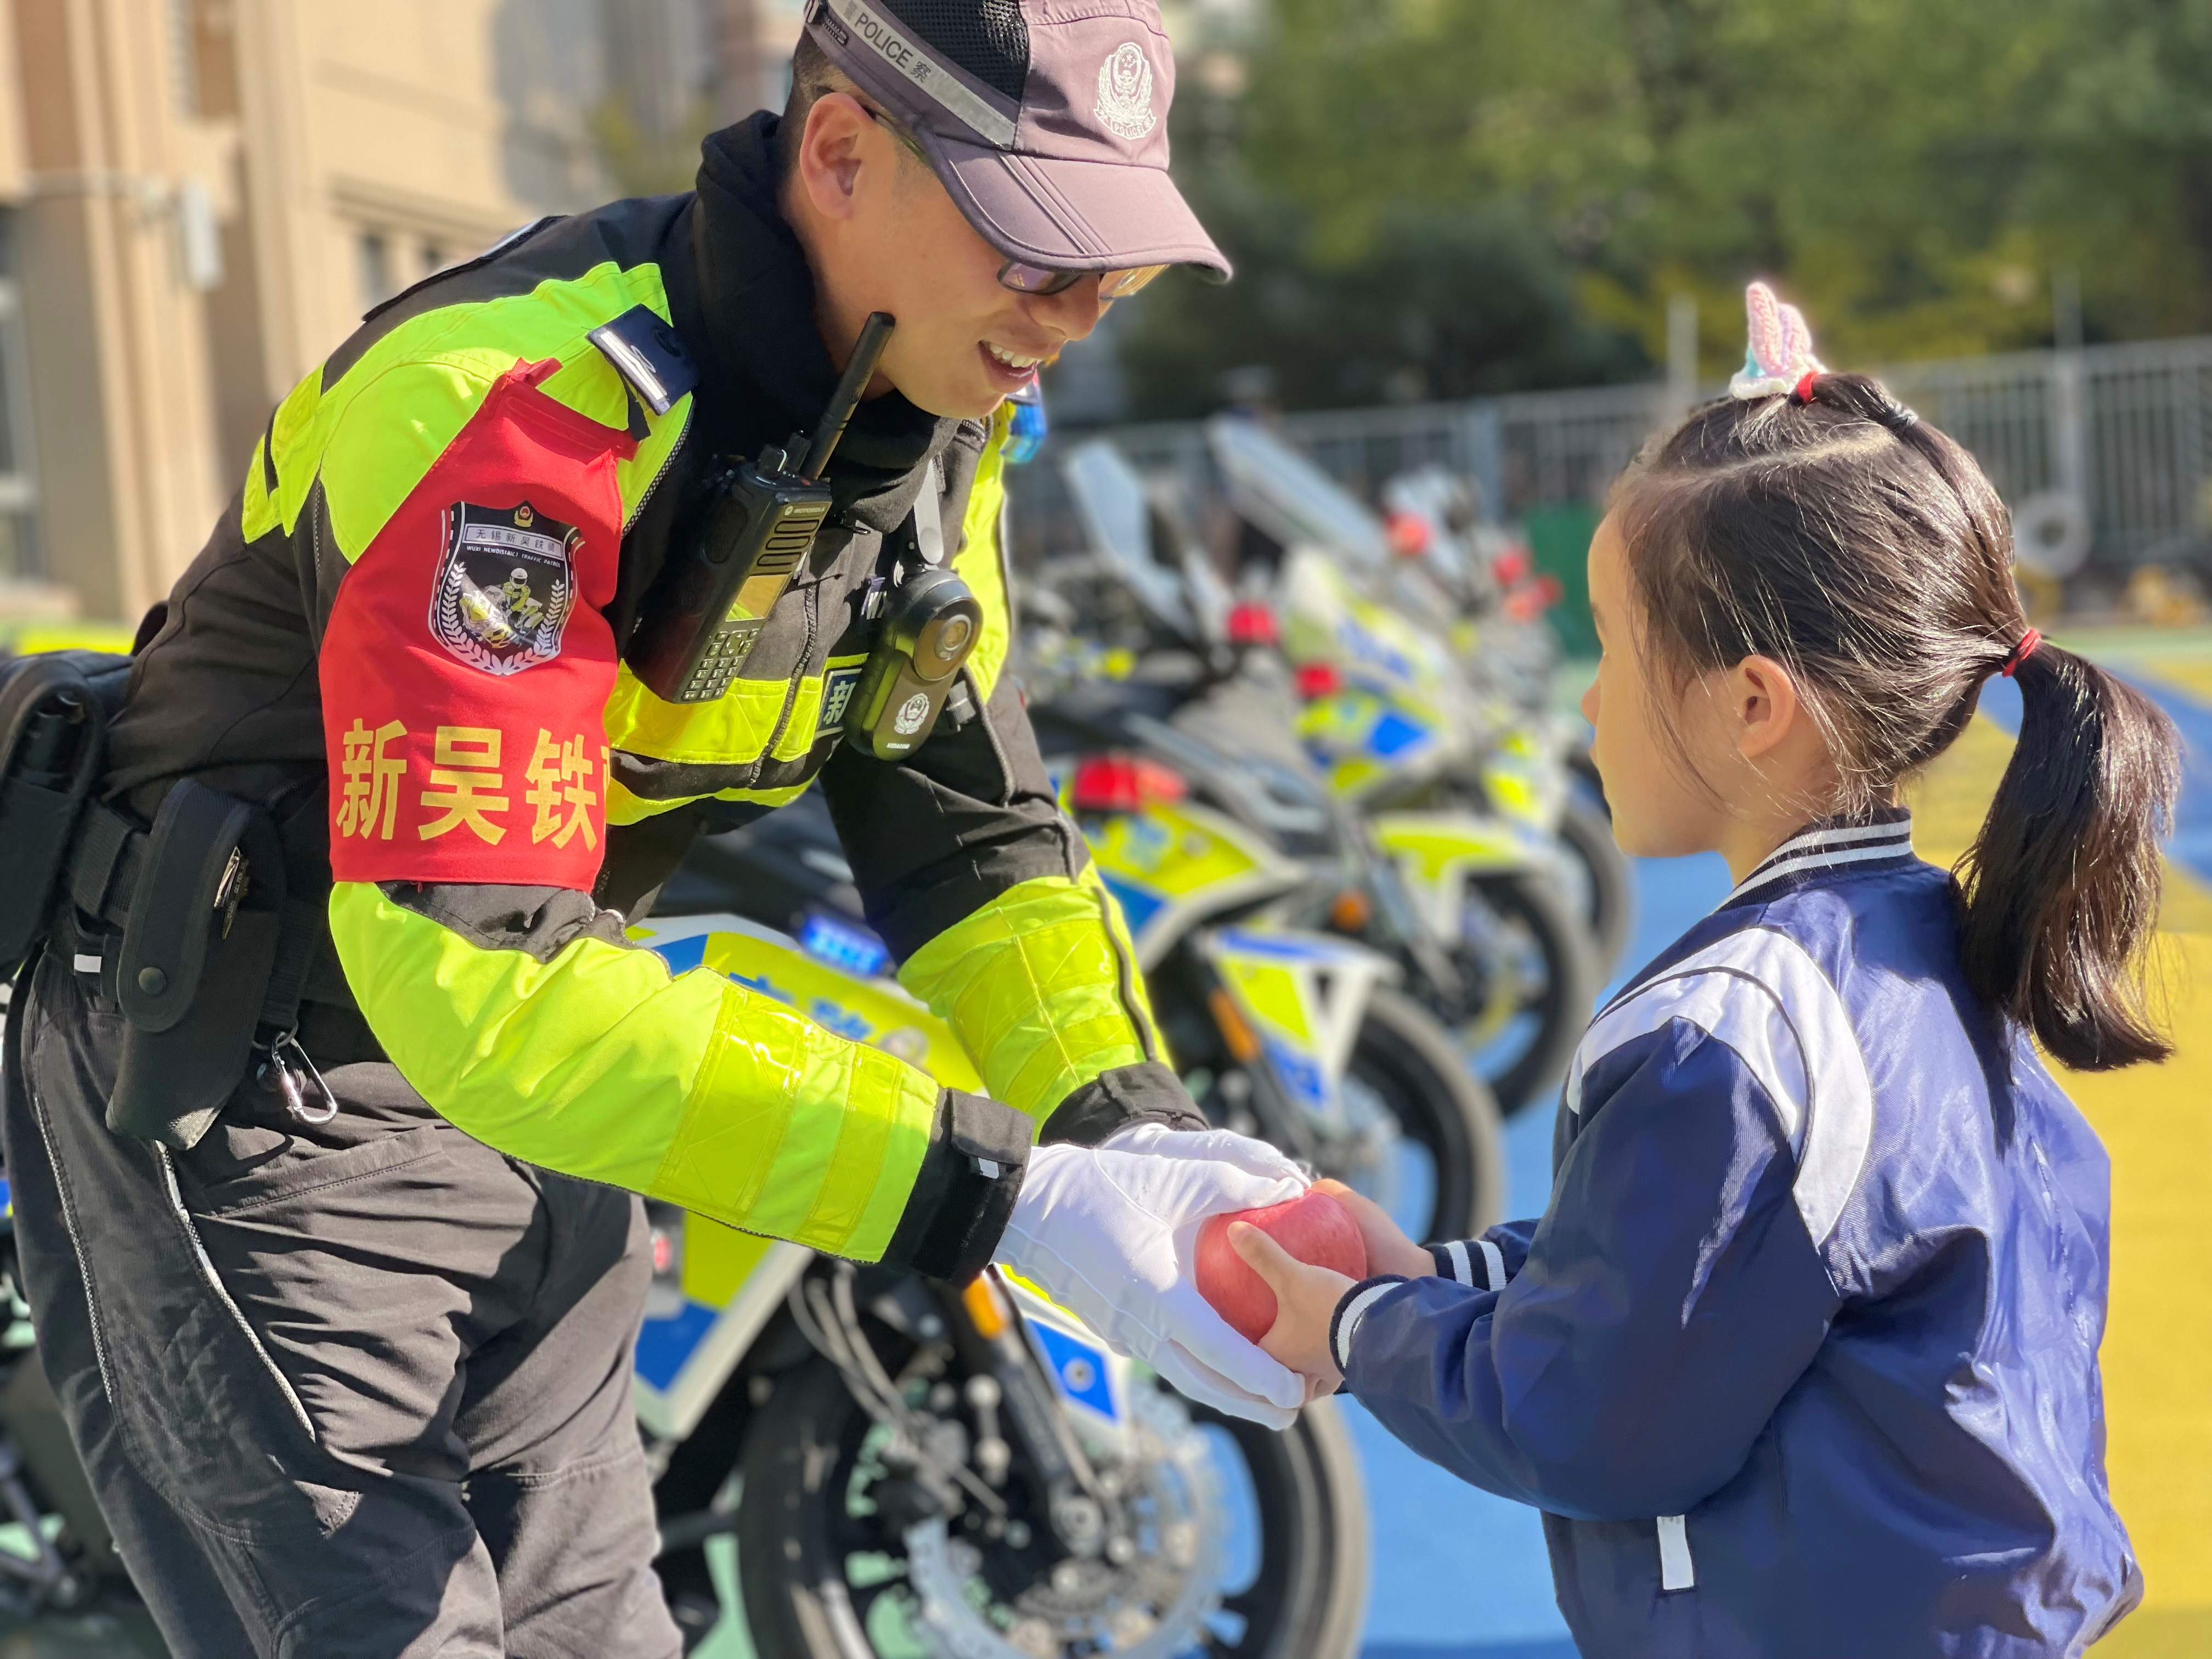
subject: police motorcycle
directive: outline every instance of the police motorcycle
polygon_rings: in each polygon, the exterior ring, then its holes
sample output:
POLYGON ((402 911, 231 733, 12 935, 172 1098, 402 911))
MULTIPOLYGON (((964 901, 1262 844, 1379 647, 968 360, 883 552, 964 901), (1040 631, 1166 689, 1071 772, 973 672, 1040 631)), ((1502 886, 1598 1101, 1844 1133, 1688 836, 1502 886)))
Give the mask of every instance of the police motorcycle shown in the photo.
MULTIPOLYGON (((1368 885, 1382 896, 1358 927, 1401 962, 1407 991, 1449 1030, 1505 1111, 1516 1110, 1554 1086, 1587 1018, 1598 983, 1589 935, 1565 893, 1557 851, 1548 838, 1452 791, 1450 769, 1466 755, 1459 736, 1476 717, 1434 641, 1388 608, 1366 602, 1331 561, 1308 548, 1288 556, 1271 540, 1276 568, 1262 584, 1247 564, 1242 598, 1220 577, 1164 480, 1149 485, 1103 441, 1073 452, 1063 465, 1094 559, 1113 565, 1168 632, 1231 643, 1248 665, 1284 655, 1298 665, 1279 723, 1357 827, 1353 839, 1389 876, 1368 885), (1382 686, 1341 673, 1325 656, 1337 638, 1312 620, 1347 608, 1367 623, 1356 635, 1366 654, 1395 650, 1400 676, 1382 686), (1154 546, 1168 550, 1180 568, 1181 613, 1168 608, 1170 571, 1154 557, 1154 546)), ((1080 611, 1090 618, 1106 613, 1103 595, 1086 595, 1080 611)), ((1345 498, 1323 500, 1322 508, 1358 507, 1345 498)), ((1080 566, 1063 566, 1059 580, 1072 580, 1080 566)))
MULTIPOLYGON (((1398 810, 1449 805, 1488 814, 1562 884, 1597 950, 1601 980, 1625 950, 1633 927, 1633 881, 1597 801, 1575 785, 1578 727, 1551 714, 1548 642, 1534 644, 1534 611, 1515 629, 1452 627, 1463 602, 1426 562, 1396 556, 1386 526, 1306 458, 1250 419, 1221 416, 1208 424, 1209 449, 1232 511, 1243 526, 1237 550, 1243 580, 1279 587, 1285 647, 1308 675, 1310 742, 1352 799, 1398 810), (1546 678, 1532 684, 1529 669, 1544 664, 1546 678)), ((1446 568, 1471 583, 1474 562, 1460 555, 1446 568)))
MULTIPOLYGON (((1351 1659, 1365 1601, 1368 1531, 1355 1452, 1332 1401, 1316 1402, 1281 1434, 1183 1401, 1019 1277, 994 1268, 959 1291, 907 1272, 840 1261, 654 1205, 656 1280, 635 1352, 639 1419, 657 1468, 662 1551, 656 1567, 692 1644, 790 1659, 1073 1659, 1089 1655, 1351 1659)), ((815 913, 799 939, 732 914, 659 916, 631 932, 679 970, 704 965, 791 1004, 839 1033, 900 1054, 953 1087, 981 1091, 981 1075, 946 1026, 888 977, 881 945, 831 913, 815 913)))
MULTIPOLYGON (((908 1273, 831 1260, 655 1205, 657 1285, 635 1351, 639 1418, 657 1468, 663 1581, 679 1622, 699 1640, 739 1627, 757 1653, 800 1659, 923 1654, 957 1659, 1071 1659, 1091 1654, 1350 1658, 1364 1600, 1366 1532, 1356 1464, 1334 1409, 1309 1410, 1282 1435, 1183 1402, 1019 1277, 992 1269, 958 1291, 908 1273)), ((950 1030, 890 977, 888 954, 851 913, 807 915, 794 936, 733 910, 731 884, 715 883, 712 839, 659 893, 653 919, 631 933, 679 972, 702 968, 733 977, 854 1041, 878 1044, 957 1088, 981 1091, 981 1073, 950 1030)), ((980 631, 981 611, 957 574, 928 556, 885 597, 883 628, 847 707, 848 738, 895 760, 925 742, 980 631)), ((753 826, 822 875, 848 872, 817 793, 753 826)), ((744 623, 745 574, 721 569, 710 580, 738 599, 717 629, 693 624, 666 659, 680 674, 713 654, 701 641, 744 623)), ((1016 455, 1035 439, 1040 404, 1013 410, 1016 455)), ((741 519, 756 541, 765 514, 750 507, 741 519)), ((726 611, 710 594, 702 617, 726 611)))
POLYGON ((1473 481, 1433 463, 1389 477, 1378 491, 1377 504, 1391 552, 1425 573, 1455 608, 1444 629, 1455 657, 1472 682, 1509 699, 1524 717, 1540 717, 1548 712, 1561 654, 1554 634, 1541 623, 1543 612, 1560 597, 1557 579, 1537 574, 1525 540, 1480 521, 1479 486, 1473 481))
POLYGON ((1587 910, 1604 974, 1613 973, 1635 931, 1633 872, 1609 833, 1610 812, 1587 742, 1588 726, 1556 708, 1553 686, 1562 662, 1556 636, 1541 619, 1562 592, 1557 578, 1537 572, 1526 540, 1478 520, 1478 486, 1431 464, 1386 479, 1379 495, 1391 549, 1401 557, 1418 561, 1459 608, 1445 631, 1455 659, 1474 684, 1496 693, 1518 712, 1491 760, 1500 776, 1492 794, 1533 800, 1540 787, 1532 781, 1519 790, 1503 776, 1517 763, 1540 770, 1547 760, 1565 766, 1569 787, 1554 830, 1587 886, 1587 910))
MULTIPOLYGON (((833 1261, 655 1206, 661 1279, 636 1351, 641 1420, 662 1453, 663 1577, 681 1623, 706 1632, 742 1613, 760 1654, 1011 1656, 1351 1655, 1364 1600, 1366 1532, 1356 1465, 1340 1421, 1325 1401, 1281 1436, 1188 1403, 1099 1343, 1076 1319, 1015 1276, 994 1271, 958 1294, 905 1273, 833 1261)), ((1389 964, 1350 942, 1275 925, 1256 910, 1310 884, 1309 870, 1225 813, 1184 796, 1164 769, 1121 752, 1062 767, 1062 791, 1128 917, 1163 1034, 1194 1095, 1219 1121, 1267 1137, 1378 1197, 1418 1231, 1495 1218, 1502 1169, 1494 1109, 1425 1015, 1382 987, 1389 964), (1147 912, 1132 902, 1136 866, 1176 896, 1147 912)), ((902 1055, 957 1088, 982 1085, 948 1030, 890 978, 889 952, 866 925, 828 813, 811 794, 739 830, 702 839, 635 933, 679 969, 704 965, 799 1007, 831 1030, 902 1055)))

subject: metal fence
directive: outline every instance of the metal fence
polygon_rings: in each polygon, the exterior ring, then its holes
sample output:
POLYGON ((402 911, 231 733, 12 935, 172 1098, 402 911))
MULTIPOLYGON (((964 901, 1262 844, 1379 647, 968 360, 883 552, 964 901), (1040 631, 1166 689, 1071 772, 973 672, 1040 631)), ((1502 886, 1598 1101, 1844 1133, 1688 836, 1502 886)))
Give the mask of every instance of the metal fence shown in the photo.
MULTIPOLYGON (((2212 526, 2212 439, 2205 416, 2212 390, 2212 336, 2184 339, 1899 365, 1884 376, 1895 393, 1972 450, 2009 503, 2057 491, 2080 501, 2093 527, 2093 558, 2112 565, 2200 555, 2212 526)), ((1437 462, 1477 480, 1491 513, 1510 523, 1543 506, 1601 500, 1607 484, 1671 412, 1666 384, 1654 383, 1285 416, 1281 434, 1355 493, 1371 501, 1385 479, 1411 467, 1437 462)), ((1214 485, 1200 424, 1129 426, 1066 437, 1111 436, 1140 470, 1178 473, 1192 501, 1209 499, 1214 485)), ((1073 549, 1081 534, 1048 447, 1038 463, 1014 475, 1018 544, 1027 556, 1073 549)))

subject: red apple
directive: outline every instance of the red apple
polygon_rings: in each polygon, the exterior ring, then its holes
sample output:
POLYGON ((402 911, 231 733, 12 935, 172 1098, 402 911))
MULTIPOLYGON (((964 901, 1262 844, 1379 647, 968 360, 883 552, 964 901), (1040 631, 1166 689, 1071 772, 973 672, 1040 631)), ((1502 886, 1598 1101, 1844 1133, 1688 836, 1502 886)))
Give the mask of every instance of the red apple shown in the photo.
POLYGON ((1272 1327, 1277 1316, 1277 1298, 1265 1280, 1237 1253, 1227 1235, 1231 1222, 1245 1221, 1268 1233, 1288 1254, 1307 1263, 1327 1267, 1356 1280, 1367 1276, 1364 1241, 1352 1216, 1329 1194, 1310 1189, 1300 1197, 1278 1205, 1210 1217, 1202 1224, 1198 1237, 1195 1282, 1200 1293, 1231 1328, 1256 1343, 1272 1327))

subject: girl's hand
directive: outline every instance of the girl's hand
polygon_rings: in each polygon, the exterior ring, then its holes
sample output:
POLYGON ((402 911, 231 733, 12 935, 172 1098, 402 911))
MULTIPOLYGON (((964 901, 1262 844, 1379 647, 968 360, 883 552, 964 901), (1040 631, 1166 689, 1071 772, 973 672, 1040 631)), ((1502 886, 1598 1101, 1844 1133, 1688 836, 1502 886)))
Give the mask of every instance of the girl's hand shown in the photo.
POLYGON ((1437 1275, 1435 1259, 1426 1249, 1411 1241, 1381 1206, 1339 1181, 1321 1178, 1312 1185, 1337 1200, 1355 1219, 1364 1239, 1370 1274, 1396 1273, 1409 1278, 1437 1275))
POLYGON ((1230 1244, 1272 1289, 1279 1304, 1276 1321, 1258 1345, 1266 1354, 1308 1379, 1308 1400, 1333 1392, 1343 1381, 1329 1351, 1329 1328, 1337 1304, 1355 1282, 1334 1271, 1299 1261, 1261 1230, 1244 1222, 1231 1222, 1227 1232, 1230 1244))

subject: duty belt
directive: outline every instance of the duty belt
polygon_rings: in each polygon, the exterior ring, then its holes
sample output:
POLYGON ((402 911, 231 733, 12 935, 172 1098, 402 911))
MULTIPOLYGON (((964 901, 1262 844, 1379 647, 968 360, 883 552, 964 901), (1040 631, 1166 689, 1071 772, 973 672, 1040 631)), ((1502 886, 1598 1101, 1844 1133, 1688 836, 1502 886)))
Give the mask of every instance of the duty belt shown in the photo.
MULTIPOLYGON (((103 992, 119 1003, 130 998, 116 982, 120 942, 130 934, 133 905, 146 885, 155 837, 134 818, 102 803, 90 802, 78 822, 76 838, 64 872, 64 893, 81 914, 99 922, 114 936, 102 959, 103 992)), ((273 963, 256 1024, 279 1034, 293 1030, 303 1000, 352 1006, 354 1001, 328 939, 325 921, 326 890, 317 884, 304 895, 287 891, 273 963)), ((320 825, 319 804, 311 799, 298 809, 281 836, 294 885, 316 853, 303 844, 320 825)), ((229 896, 219 889, 214 899, 219 908, 229 896)), ((241 866, 240 877, 251 880, 252 870, 241 866)))

